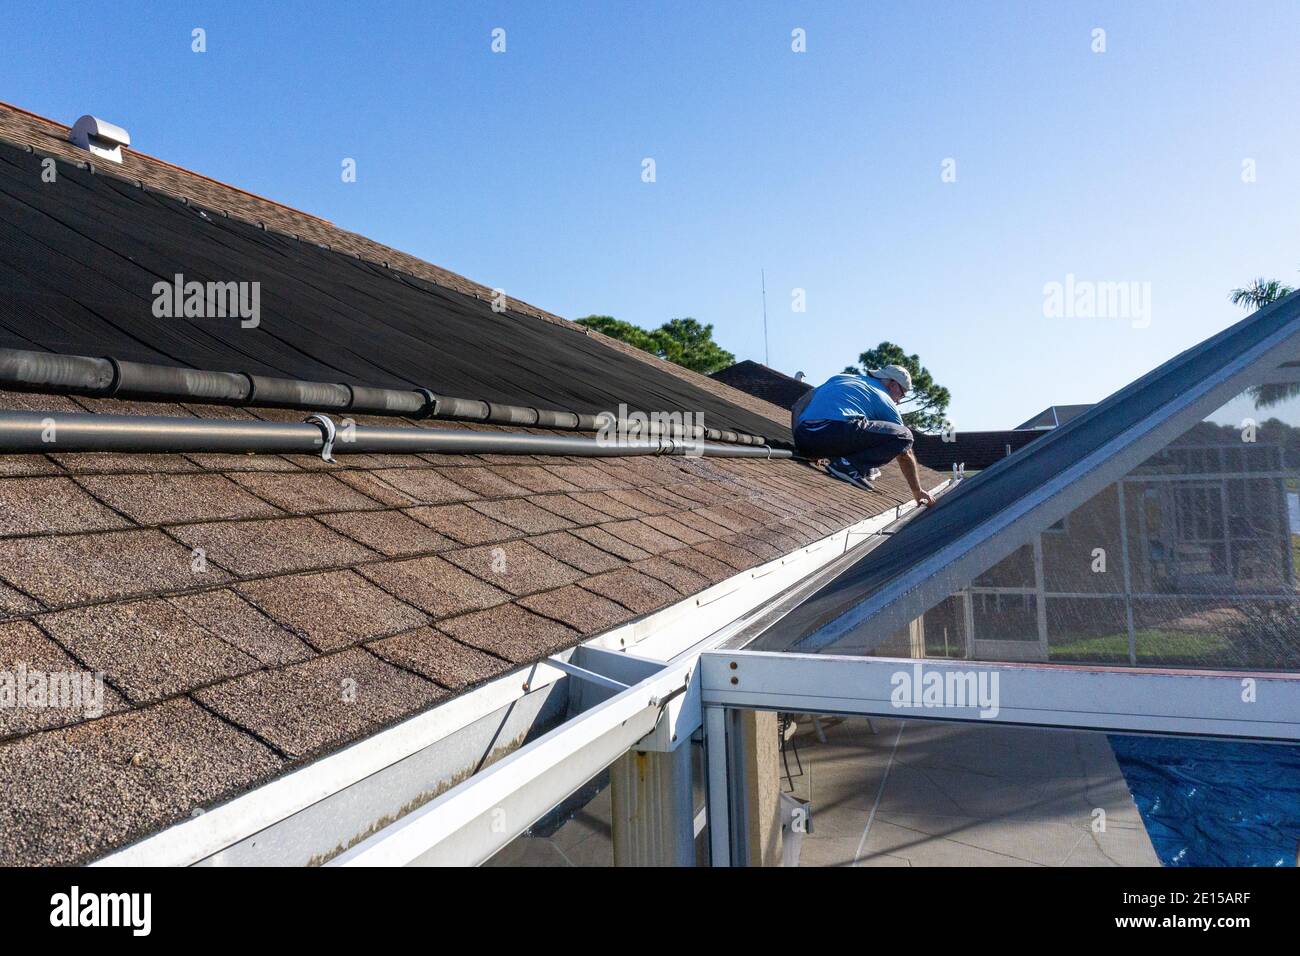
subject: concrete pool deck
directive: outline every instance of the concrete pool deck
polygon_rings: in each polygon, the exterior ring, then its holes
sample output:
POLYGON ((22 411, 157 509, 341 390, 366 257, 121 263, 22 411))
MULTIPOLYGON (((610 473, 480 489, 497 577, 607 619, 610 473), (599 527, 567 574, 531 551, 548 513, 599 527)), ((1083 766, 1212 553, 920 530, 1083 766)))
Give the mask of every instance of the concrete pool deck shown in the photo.
MULTIPOLYGON (((793 779, 794 795, 812 802, 813 832, 803 837, 800 866, 1160 866, 1158 859, 1105 734, 1016 727, 875 719, 873 734, 864 719, 822 719, 826 742, 818 741, 811 719, 801 717, 795 739, 805 773, 793 779), (1093 829, 1098 810, 1104 811, 1104 830, 1093 829)), ((789 754, 790 771, 797 773, 794 756, 789 754)))

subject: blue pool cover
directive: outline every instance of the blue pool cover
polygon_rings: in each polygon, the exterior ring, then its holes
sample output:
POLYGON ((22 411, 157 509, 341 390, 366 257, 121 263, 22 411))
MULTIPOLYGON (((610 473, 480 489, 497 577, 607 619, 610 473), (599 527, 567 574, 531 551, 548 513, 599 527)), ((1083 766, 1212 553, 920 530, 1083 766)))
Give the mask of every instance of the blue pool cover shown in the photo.
POLYGON ((1110 736, 1110 742, 1158 856, 1166 866, 1295 866, 1300 839, 1300 747, 1294 746, 1130 736, 1110 736))

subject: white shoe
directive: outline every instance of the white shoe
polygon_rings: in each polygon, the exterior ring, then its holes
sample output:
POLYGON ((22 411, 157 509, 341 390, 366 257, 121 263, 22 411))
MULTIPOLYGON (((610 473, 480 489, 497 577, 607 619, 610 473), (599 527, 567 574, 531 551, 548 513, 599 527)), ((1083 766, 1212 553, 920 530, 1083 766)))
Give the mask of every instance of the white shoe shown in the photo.
POLYGON ((826 467, 826 472, 831 476, 865 490, 875 490, 869 479, 864 478, 857 472, 840 464, 836 461, 832 461, 826 467))

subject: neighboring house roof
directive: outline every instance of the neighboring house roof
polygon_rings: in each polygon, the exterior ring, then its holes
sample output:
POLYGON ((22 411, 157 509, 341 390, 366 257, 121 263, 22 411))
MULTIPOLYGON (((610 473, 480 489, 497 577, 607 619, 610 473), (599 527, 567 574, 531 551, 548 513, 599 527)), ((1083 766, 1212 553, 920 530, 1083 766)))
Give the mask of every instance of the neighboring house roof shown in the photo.
POLYGON ((800 398, 815 386, 794 378, 760 363, 749 360, 744 360, 712 374, 711 378, 785 409, 791 409, 800 398))
POLYGON ((1094 406, 1090 404, 1075 404, 1073 405, 1056 405, 1050 406, 1027 421, 1017 426, 1016 430, 1053 428, 1065 424, 1094 406))
POLYGON ((993 565, 1188 430, 1239 393, 1282 373, 1281 381, 1294 384, 1293 368, 1274 370, 1300 353, 1300 293, 1292 293, 1179 355, 957 487, 792 612, 778 631, 759 638, 756 649, 828 648, 851 633, 872 635, 882 640, 993 565))
POLYGON ((953 432, 946 441, 941 435, 915 433, 913 449, 919 463, 939 471, 950 471, 954 465, 964 465, 969 472, 984 470, 1043 435, 1042 430, 1006 430, 997 431, 953 432))
MULTIPOLYGON (((337 465, 306 455, 68 453, 0 455, 0 670, 104 672, 106 715, 92 719, 55 709, 0 709, 0 768, 7 782, 0 800, 0 865, 82 862, 169 825, 496 676, 690 595, 911 498, 893 466, 868 495, 793 460, 664 457, 574 458, 533 455, 341 455, 337 465)), ((231 214, 205 219, 167 196, 60 164, 58 183, 31 186, 34 158, 0 143, 0 326, 22 347, 87 352, 92 345, 158 361, 222 368, 235 365, 439 386, 443 378, 507 399, 593 407, 630 395, 651 406, 700 406, 710 415, 779 432, 783 413, 706 378, 575 332, 569 324, 527 306, 502 319, 471 300, 479 286, 408 257, 396 260, 407 276, 236 223, 244 215, 372 256, 397 254, 301 213, 127 151, 121 171, 231 214), (226 255, 250 273, 297 284, 255 336, 155 322, 137 282, 178 272, 221 280, 226 255), (587 367, 599 361, 620 379, 618 393, 587 367), (428 328, 400 327, 398 312, 420 312, 428 328), (298 295, 310 306, 296 326, 286 324, 298 295), (491 323, 509 321, 516 343, 491 323)), ((0 407, 62 415, 81 413, 301 422, 303 411, 123 400, 80 395, 0 392, 0 407)), ((0 109, 0 137, 84 163, 48 122, 0 109)), ((357 423, 419 429, 433 422, 357 415, 357 423)), ((437 422, 436 428, 543 432, 539 429, 437 422)))

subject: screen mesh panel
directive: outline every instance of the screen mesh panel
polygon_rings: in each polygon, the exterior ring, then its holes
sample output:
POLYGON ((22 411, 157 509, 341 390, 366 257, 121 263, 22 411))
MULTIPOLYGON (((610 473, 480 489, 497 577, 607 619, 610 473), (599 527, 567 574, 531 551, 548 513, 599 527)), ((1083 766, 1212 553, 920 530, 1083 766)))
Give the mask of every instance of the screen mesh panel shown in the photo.
POLYGON ((1300 387, 1265 383, 1246 390, 1063 517, 1036 530, 1032 540, 965 583, 907 627, 882 640, 865 625, 823 652, 1004 661, 1300 672, 1300 590, 1297 586, 1296 551, 1300 540, 1300 387))

